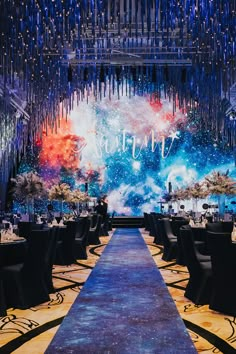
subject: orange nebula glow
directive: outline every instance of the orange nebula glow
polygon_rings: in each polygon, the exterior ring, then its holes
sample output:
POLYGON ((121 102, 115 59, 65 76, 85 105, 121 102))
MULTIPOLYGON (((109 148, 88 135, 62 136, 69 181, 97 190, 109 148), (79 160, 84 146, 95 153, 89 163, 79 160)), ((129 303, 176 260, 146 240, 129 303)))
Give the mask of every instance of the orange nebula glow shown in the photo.
POLYGON ((56 132, 49 130, 46 135, 45 131, 42 137, 42 149, 40 155, 40 163, 44 165, 48 165, 48 167, 59 168, 62 166, 68 169, 76 170, 79 166, 79 147, 85 144, 84 138, 79 137, 71 133, 71 125, 70 121, 60 120, 60 126, 56 132))

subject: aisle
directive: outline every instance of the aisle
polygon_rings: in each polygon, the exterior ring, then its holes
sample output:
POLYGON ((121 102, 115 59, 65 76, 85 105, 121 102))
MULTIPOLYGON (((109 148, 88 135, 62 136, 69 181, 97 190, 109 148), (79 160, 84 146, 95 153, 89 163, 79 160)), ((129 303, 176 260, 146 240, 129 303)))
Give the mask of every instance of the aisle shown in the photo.
POLYGON ((197 353, 184 325, 176 309, 175 305, 138 229, 119 229, 115 233, 92 272, 48 348, 46 353, 114 353, 118 354, 133 353, 166 353, 170 354, 187 353, 197 353))

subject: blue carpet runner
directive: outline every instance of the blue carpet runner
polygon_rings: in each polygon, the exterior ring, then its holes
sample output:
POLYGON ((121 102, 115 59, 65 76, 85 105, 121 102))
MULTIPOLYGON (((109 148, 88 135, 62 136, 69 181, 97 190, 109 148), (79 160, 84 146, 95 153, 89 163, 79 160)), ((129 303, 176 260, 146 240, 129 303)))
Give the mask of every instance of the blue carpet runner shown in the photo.
POLYGON ((158 269, 155 264, 149 251, 138 229, 118 229, 114 234, 64 320, 48 348, 45 354, 66 353, 126 354, 160 353, 171 354, 184 353, 188 354, 197 353, 195 348, 158 269))

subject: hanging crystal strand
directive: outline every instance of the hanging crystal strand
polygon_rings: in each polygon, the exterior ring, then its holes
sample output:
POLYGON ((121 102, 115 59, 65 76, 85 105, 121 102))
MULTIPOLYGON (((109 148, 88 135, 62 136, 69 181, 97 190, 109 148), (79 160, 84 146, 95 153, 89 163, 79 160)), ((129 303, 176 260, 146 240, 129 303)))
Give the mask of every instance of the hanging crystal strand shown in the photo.
POLYGON ((138 9, 139 1, 137 0, 135 0, 135 35, 137 39, 138 37, 138 9))
POLYGON ((111 67, 109 67, 108 70, 108 94, 109 100, 111 100, 112 84, 112 78, 111 67))
POLYGON ((120 2, 121 1, 117 0, 116 4, 117 10, 117 20, 118 24, 117 22, 118 29, 118 33, 117 33, 119 37, 121 34, 121 28, 120 13, 120 2))

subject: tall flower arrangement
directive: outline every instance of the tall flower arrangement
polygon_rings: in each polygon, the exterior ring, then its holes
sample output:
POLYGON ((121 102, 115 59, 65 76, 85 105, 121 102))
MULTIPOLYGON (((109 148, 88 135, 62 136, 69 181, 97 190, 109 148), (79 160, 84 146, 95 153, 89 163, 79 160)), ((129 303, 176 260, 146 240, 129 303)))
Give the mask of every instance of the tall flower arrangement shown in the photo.
POLYGON ((48 190, 48 194, 49 200, 54 200, 65 201, 69 199, 71 191, 70 186, 66 183, 59 183, 54 185, 48 190))
POLYGON ((35 172, 30 171, 32 172, 24 173, 20 174, 15 177, 17 178, 12 178, 11 181, 13 185, 12 190, 14 197, 25 202, 26 204, 26 212, 29 216, 29 221, 33 221, 34 217, 34 199, 46 196, 47 192, 43 181, 39 175, 35 172))
POLYGON ((209 193, 208 190, 207 190, 204 182, 196 182, 188 187, 187 188, 188 194, 192 200, 192 208, 193 212, 197 212, 198 210, 198 200, 201 199, 205 198, 207 197, 209 193))
POLYGON ((206 198, 209 194, 209 191, 208 191, 204 182, 200 183, 199 182, 195 182, 194 184, 189 187, 188 188, 188 193, 190 197, 191 198, 198 199, 202 199, 206 198))
POLYGON ((179 201, 183 200, 190 199, 190 197, 187 190, 183 188, 178 188, 172 192, 171 195, 173 201, 179 201))
POLYGON ((210 175, 205 177, 205 180, 207 188, 210 194, 215 195, 218 197, 218 207, 219 217, 223 217, 225 210, 225 196, 228 195, 232 195, 236 194, 236 182, 232 178, 228 176, 229 172, 227 169, 226 173, 221 173, 218 171, 213 171, 210 175))
POLYGON ((66 183, 60 183, 59 181, 59 183, 52 186, 48 191, 48 196, 49 200, 55 200, 59 201, 60 205, 60 211, 61 217, 63 214, 63 202, 65 201, 69 201, 71 191, 70 186, 66 183))
POLYGON ((91 199, 90 198, 86 192, 83 192, 78 189, 71 191, 69 196, 68 201, 69 201, 73 203, 82 203, 87 202, 91 199))
POLYGON ((232 178, 228 176, 229 172, 227 169, 226 173, 222 173, 215 171, 213 171, 210 175, 205 177, 205 181, 208 192, 213 195, 221 195, 223 194, 228 195, 232 195, 236 194, 236 182, 232 178))
POLYGON ((173 202, 176 202, 177 206, 177 212, 179 212, 180 206, 180 202, 184 200, 189 199, 188 193, 187 193, 186 189, 182 188, 178 188, 171 193, 171 197, 173 202))
POLYGON ((16 178, 12 178, 11 181, 13 184, 12 191, 14 196, 22 200, 32 199, 46 195, 46 187, 45 189, 44 183, 40 176, 35 172, 29 172, 27 173, 23 173, 16 176, 16 178))

